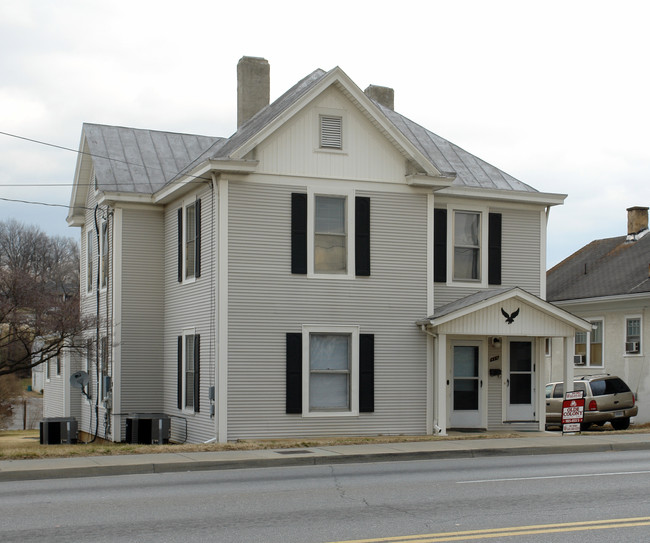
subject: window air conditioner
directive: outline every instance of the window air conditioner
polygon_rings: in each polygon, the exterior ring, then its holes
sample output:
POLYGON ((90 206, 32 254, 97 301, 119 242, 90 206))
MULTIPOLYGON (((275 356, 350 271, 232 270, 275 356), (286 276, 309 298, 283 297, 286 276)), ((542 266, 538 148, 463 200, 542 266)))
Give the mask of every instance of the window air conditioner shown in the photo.
POLYGON ((639 342, 626 342, 625 346, 626 352, 627 353, 638 353, 639 351, 639 342))
POLYGON ((582 366, 586 365, 586 360, 585 355, 575 355, 574 358, 574 365, 577 366, 582 366))

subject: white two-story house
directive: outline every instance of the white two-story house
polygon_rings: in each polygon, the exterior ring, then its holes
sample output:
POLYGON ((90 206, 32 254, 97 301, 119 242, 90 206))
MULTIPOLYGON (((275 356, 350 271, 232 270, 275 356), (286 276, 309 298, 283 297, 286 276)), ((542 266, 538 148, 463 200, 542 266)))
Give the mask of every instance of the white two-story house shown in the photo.
POLYGON ((163 413, 171 417, 172 439, 195 442, 297 436, 400 434, 445 434, 448 428, 544 428, 544 339, 564 338, 567 380, 573 381, 573 338, 590 324, 545 301, 546 226, 550 207, 562 204, 566 196, 540 192, 393 111, 393 89, 371 86, 364 92, 339 68, 314 71, 269 105, 269 65, 264 59, 243 57, 238 66, 238 130, 228 139, 84 123, 68 222, 81 230, 82 312, 99 317, 97 329, 88 331, 88 357, 75 363, 90 375, 91 401, 82 398, 80 429, 117 441, 125 439, 125 416, 141 413, 163 413))

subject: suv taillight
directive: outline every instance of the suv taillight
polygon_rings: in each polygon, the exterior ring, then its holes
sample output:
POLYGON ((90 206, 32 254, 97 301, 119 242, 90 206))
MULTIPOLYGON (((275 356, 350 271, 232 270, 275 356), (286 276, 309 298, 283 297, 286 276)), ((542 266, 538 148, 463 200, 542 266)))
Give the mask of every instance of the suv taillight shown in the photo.
POLYGON ((596 400, 591 400, 589 404, 588 409, 590 411, 597 411, 598 409, 596 400))

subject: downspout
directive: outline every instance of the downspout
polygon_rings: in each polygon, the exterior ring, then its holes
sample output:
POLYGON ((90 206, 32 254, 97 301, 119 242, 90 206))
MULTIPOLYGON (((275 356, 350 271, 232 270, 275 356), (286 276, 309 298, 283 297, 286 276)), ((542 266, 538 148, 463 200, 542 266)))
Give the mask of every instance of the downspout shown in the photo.
POLYGON ((212 270, 211 277, 212 285, 211 294, 213 302, 211 319, 214 326, 211 332, 211 341, 214 346, 212 353, 212 372, 211 381, 212 393, 210 396, 210 413, 214 420, 214 437, 208 441, 217 443, 219 434, 219 418, 217 414, 217 408, 218 374, 217 367, 219 356, 219 330, 218 321, 219 305, 218 288, 219 282, 217 261, 219 256, 218 249, 215 245, 215 225, 219 223, 215 219, 217 206, 214 204, 218 199, 218 188, 217 177, 215 173, 211 171, 212 206, 211 221, 211 246, 212 258, 211 262, 212 270))
POLYGON ((96 345, 95 349, 96 379, 95 410, 95 429, 91 443, 95 441, 98 433, 98 415, 100 382, 99 359, 100 331, 100 284, 101 262, 100 237, 97 215, 99 208, 99 204, 96 204, 94 212, 94 222, 97 244, 96 243, 98 257, 97 261, 96 292, 96 345))
MULTIPOLYGON (((429 331, 425 324, 420 324, 419 327, 422 332, 437 341, 439 335, 429 331)), ((435 417, 433 420, 433 430, 436 435, 442 433, 442 429, 435 421, 435 417)), ((439 395, 440 390, 435 392, 439 395)), ((440 388, 438 385, 438 389, 440 388)))

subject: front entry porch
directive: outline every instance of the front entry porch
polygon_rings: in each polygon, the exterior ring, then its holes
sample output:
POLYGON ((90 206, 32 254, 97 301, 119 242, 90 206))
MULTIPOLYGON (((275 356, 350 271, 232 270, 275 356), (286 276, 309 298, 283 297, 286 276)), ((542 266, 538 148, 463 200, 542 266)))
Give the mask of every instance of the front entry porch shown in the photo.
POLYGON ((429 391, 431 400, 427 415, 427 431, 432 434, 445 435, 448 429, 517 430, 544 430, 545 420, 546 338, 563 337, 567 346, 565 371, 568 382, 573 380, 573 364, 571 348, 576 331, 588 331, 591 327, 588 323, 518 288, 484 290, 440 308, 428 319, 417 323, 429 337, 430 345, 429 391))

